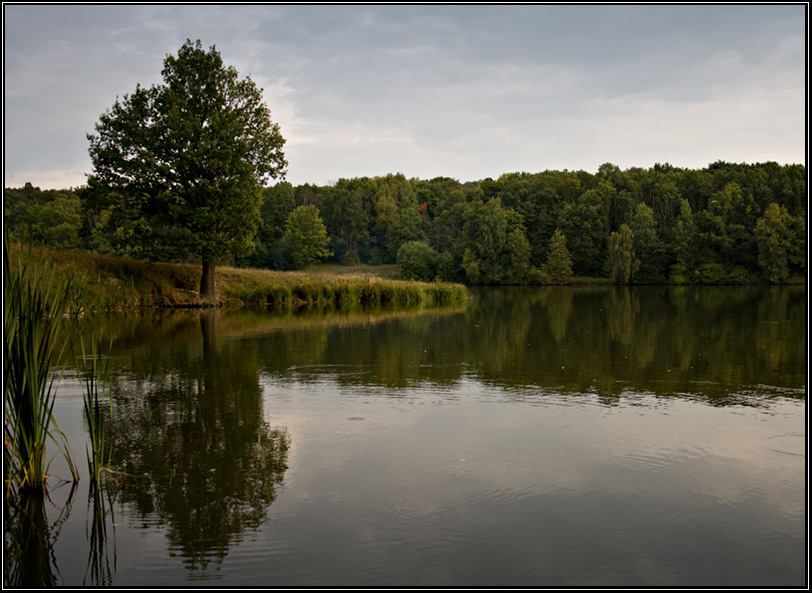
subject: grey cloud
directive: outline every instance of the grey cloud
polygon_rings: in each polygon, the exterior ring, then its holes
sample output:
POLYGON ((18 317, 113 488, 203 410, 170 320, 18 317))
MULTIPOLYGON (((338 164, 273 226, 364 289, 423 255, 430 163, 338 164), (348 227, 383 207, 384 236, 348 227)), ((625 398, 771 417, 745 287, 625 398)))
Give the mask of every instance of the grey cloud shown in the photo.
MULTIPOLYGON (((650 126, 649 109, 661 108, 663 122, 678 116, 702 121, 719 152, 723 152, 710 114, 722 103, 765 120, 737 133, 737 149, 766 143, 764 128, 796 129, 805 123, 804 103, 806 12, 802 5, 634 5, 507 5, 298 6, 150 5, 100 6, 82 5, 6 5, 5 10, 5 110, 6 171, 74 168, 78 161, 89 167, 85 137, 100 113, 137 84, 159 83, 163 58, 189 38, 218 47, 225 61, 264 86, 271 113, 279 116, 289 140, 292 182, 326 181, 322 163, 333 163, 332 176, 351 176, 357 168, 377 174, 414 167, 413 175, 447 163, 449 170, 436 173, 466 178, 450 167, 471 172, 499 166, 511 171, 540 162, 561 162, 560 168, 581 168, 584 157, 614 161, 611 153, 646 156, 658 145, 662 152, 686 154, 689 142, 675 133, 636 142, 646 150, 622 144, 623 131, 616 126, 650 126), (348 148, 344 136, 371 139, 348 148), (293 178, 296 170, 321 178, 293 178)), ((786 139, 789 146, 799 145, 796 134, 786 139)), ((768 145, 780 145, 777 135, 768 145)))

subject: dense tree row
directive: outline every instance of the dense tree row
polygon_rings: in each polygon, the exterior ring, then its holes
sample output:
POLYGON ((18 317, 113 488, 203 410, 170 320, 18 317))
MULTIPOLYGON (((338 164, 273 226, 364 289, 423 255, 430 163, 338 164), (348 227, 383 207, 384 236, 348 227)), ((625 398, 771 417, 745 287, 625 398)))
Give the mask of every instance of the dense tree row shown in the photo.
MULTIPOLYGON (((607 277, 618 283, 736 283, 760 281, 781 282, 794 275, 806 274, 806 171, 803 165, 780 165, 770 162, 751 165, 717 162, 701 170, 681 169, 668 165, 622 170, 611 164, 602 165, 596 173, 561 171, 507 174, 466 184, 444 177, 429 180, 409 179, 400 174, 371 178, 342 179, 329 186, 296 185, 282 182, 264 189, 260 225, 253 254, 237 261, 238 265, 275 268, 302 267, 327 256, 346 264, 400 263, 403 276, 418 279, 439 278, 477 284, 568 283, 573 276, 607 277), (325 245, 324 227, 330 242, 325 245)), ((185 252, 168 237, 157 238, 120 214, 114 201, 99 188, 42 192, 28 184, 22 189, 5 189, 6 226, 12 234, 62 248, 82 247, 105 252, 160 259, 184 258, 185 252)))

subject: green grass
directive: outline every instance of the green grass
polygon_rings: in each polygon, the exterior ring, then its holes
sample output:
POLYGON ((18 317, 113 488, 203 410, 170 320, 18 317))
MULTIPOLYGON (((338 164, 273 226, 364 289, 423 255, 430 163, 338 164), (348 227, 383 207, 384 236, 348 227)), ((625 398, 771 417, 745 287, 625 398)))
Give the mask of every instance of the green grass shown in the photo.
MULTIPOLYGON (((465 303, 467 291, 463 285, 442 283, 424 283, 398 280, 391 277, 397 274, 397 266, 342 266, 335 264, 323 264, 306 271, 286 272, 217 266, 216 283, 219 300, 226 305, 261 305, 284 311, 306 308, 330 310, 343 310, 376 306, 399 307, 461 305, 465 303)), ((79 251, 45 250, 44 254, 53 265, 54 281, 69 283, 66 307, 70 313, 127 310, 142 308, 197 307, 202 304, 198 294, 201 271, 201 265, 152 263, 79 251)), ((11 246, 12 253, 20 253, 20 246, 11 246)))

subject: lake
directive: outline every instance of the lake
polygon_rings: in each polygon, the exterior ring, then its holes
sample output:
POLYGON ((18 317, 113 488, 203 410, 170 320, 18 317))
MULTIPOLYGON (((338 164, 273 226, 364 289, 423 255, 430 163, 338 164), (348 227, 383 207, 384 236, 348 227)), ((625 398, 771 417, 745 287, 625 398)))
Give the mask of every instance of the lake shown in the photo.
MULTIPOLYGON (((804 287, 594 287, 476 288, 464 309, 275 315, 262 310, 174 311, 85 318, 85 334, 95 328, 111 346, 108 359, 113 397, 113 470, 102 496, 90 496, 87 475, 75 487, 52 479, 48 498, 6 518, 5 584, 150 586, 606 586, 804 586, 806 582, 806 292, 804 287)), ((86 433, 82 425, 82 391, 69 372, 60 383, 54 414, 71 443, 79 470, 84 470, 86 433)), ((66 478, 70 473, 57 458, 50 473, 66 478)))

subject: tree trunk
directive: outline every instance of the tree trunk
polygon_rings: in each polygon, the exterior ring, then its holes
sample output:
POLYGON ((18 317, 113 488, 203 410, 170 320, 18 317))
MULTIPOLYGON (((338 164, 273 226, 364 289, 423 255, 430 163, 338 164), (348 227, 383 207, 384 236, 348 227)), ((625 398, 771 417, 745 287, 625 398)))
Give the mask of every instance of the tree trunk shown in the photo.
POLYGON ((210 308, 201 312, 200 318, 200 322, 203 339, 203 379, 204 392, 206 396, 211 397, 215 394, 216 376, 216 316, 219 314, 217 310, 210 308))
POLYGON ((204 258, 202 264, 202 273, 200 289, 200 297, 204 306, 215 306, 217 302, 215 283, 215 261, 204 258))

